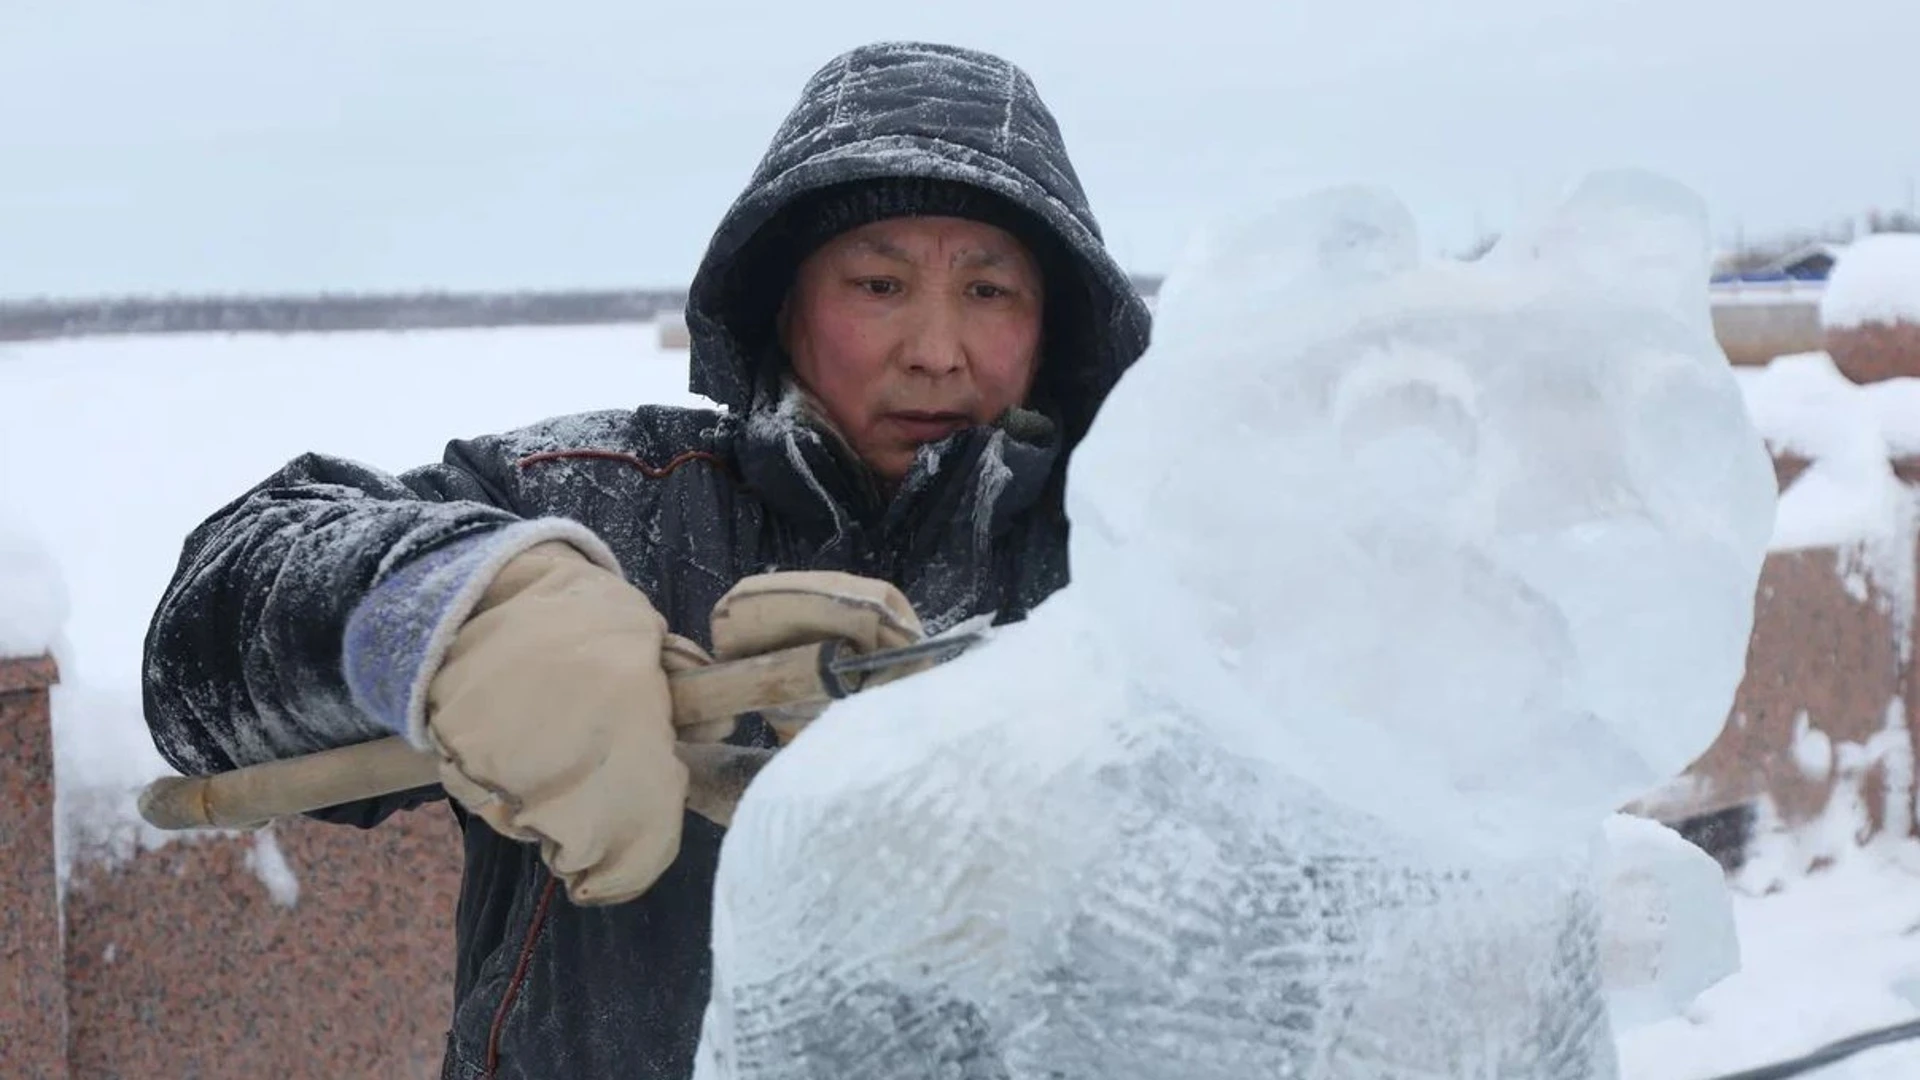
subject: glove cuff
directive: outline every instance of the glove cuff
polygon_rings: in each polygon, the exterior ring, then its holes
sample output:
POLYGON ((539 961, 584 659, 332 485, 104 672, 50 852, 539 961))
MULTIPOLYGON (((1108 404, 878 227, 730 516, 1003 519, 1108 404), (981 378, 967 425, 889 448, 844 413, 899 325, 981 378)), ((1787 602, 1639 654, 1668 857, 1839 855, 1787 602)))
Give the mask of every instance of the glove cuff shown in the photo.
POLYGON ((616 574, 622 573, 617 559, 604 542, 583 525, 565 518, 545 518, 509 525, 481 535, 445 544, 388 572, 356 605, 347 622, 343 653, 344 674, 356 705, 369 716, 421 749, 430 749, 425 728, 427 689, 458 632, 500 570, 515 557, 540 544, 564 540, 595 564, 616 574))

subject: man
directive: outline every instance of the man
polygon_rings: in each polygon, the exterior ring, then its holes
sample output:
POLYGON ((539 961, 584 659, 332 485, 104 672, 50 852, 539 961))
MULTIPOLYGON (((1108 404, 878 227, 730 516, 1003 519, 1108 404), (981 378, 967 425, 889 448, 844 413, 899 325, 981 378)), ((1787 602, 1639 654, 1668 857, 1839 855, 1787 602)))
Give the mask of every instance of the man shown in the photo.
MULTIPOLYGON (((197 775, 400 732, 440 755, 443 786, 320 814, 364 826, 447 792, 464 833, 466 863, 457 923, 456 999, 445 1077, 681 1077, 688 1074, 708 991, 710 894, 723 826, 684 809, 688 773, 675 754, 665 672, 797 641, 840 637, 872 650, 982 614, 1014 621, 1066 582, 1065 462, 1105 395, 1146 346, 1150 317, 1103 245, 1053 119, 1023 72, 993 56, 942 46, 896 45, 854 49, 817 72, 715 237, 690 289, 691 385, 726 412, 649 407, 576 416, 450 444, 442 462, 396 477, 329 456, 302 456, 194 531, 148 635, 146 710, 157 745, 175 768, 197 775)), ((680 731, 677 738, 766 747, 779 741, 762 717, 723 730, 680 731)))

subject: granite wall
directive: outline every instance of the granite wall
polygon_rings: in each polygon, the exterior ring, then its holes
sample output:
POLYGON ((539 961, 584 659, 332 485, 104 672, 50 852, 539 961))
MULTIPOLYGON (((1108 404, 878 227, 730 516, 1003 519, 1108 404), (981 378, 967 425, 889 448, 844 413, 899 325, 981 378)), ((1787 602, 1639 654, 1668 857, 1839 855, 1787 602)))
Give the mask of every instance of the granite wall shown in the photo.
POLYGON ((71 1075, 67 1052, 70 1009, 63 966, 62 927, 54 848, 53 760, 48 701, 58 670, 47 658, 0 659, 0 1076, 15 1080, 67 1080, 71 1075))

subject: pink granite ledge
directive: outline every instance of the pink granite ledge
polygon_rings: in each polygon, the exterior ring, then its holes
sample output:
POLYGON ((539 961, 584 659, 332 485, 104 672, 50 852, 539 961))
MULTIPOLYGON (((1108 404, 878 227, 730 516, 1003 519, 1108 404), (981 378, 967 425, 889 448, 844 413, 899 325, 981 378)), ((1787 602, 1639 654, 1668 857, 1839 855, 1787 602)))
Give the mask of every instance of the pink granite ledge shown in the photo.
POLYGON ((54 790, 49 689, 58 679, 57 667, 50 658, 0 659, 0 1076, 12 1080, 68 1080, 68 1014, 54 841, 54 790))
POLYGON ((24 658, 0 658, 0 695, 27 693, 43 690, 58 682, 58 669, 54 660, 47 656, 24 658))

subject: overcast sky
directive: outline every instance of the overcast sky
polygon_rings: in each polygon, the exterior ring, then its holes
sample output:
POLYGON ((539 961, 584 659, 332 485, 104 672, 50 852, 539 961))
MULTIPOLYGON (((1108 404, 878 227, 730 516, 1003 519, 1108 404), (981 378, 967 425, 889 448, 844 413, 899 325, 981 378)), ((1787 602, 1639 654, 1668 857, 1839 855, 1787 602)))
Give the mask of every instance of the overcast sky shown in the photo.
POLYGON ((1386 184, 1413 205, 1435 250, 1458 248, 1596 166, 1637 165, 1670 173, 1707 196, 1722 236, 1821 222, 1874 206, 1905 206, 1920 169, 1920 4, 1912 0, 1102 0, 889 4, 474 0, 0 0, 0 296, 157 292, 684 285, 711 232, 808 75, 842 49, 873 39, 918 38, 989 48, 1026 67, 1055 111, 1115 251, 1134 270, 1162 271, 1208 208, 1350 180, 1386 184))

